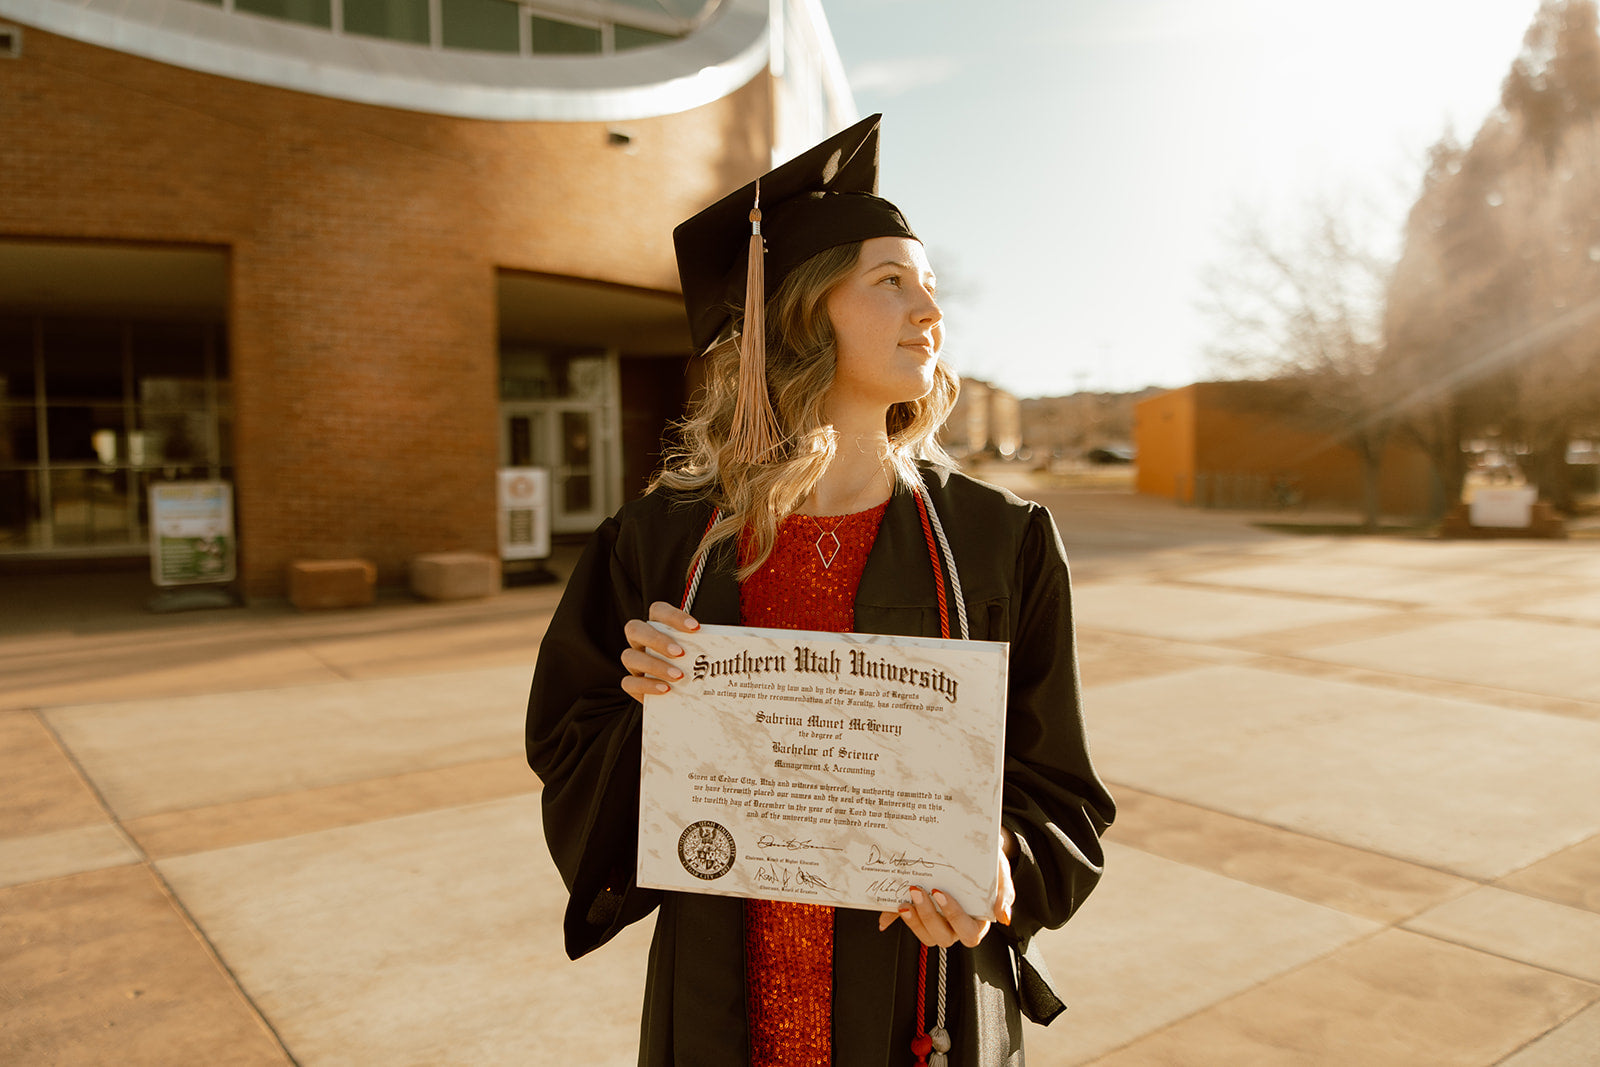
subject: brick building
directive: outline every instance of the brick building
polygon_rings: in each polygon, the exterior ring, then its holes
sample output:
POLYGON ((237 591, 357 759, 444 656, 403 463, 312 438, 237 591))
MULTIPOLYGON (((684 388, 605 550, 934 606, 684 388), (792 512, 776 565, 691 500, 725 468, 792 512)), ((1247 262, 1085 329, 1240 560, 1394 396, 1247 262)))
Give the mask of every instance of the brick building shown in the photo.
MULTIPOLYGON (((1135 404, 1136 491, 1204 507, 1269 508, 1293 503, 1322 508, 1360 508, 1363 500, 1363 468, 1356 451, 1336 435, 1310 428, 1303 419, 1295 419, 1290 404, 1272 382, 1227 381, 1195 384, 1151 396, 1135 404)), ((1425 454, 1392 435, 1383 457, 1378 489, 1380 510, 1388 515, 1421 516, 1433 509, 1431 468, 1425 454)))
POLYGON ((496 469, 510 465, 549 468, 553 530, 583 533, 640 487, 693 376, 669 236, 676 221, 855 117, 817 0, 523 0, 0 0, 0 560, 65 560, 145 552, 148 485, 161 481, 219 477, 234 483, 242 590, 249 596, 280 596, 290 560, 358 556, 375 562, 381 583, 396 583, 413 555, 456 549, 496 552, 496 469))

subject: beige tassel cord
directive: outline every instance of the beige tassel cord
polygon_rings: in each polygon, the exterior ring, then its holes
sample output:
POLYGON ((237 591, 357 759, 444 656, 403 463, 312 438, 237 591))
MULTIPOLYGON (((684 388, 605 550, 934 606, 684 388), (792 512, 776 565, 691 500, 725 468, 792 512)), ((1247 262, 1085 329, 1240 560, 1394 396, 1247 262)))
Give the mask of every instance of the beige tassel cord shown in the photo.
POLYGON ((743 330, 741 337, 738 390, 729 442, 734 460, 750 463, 762 462, 778 449, 781 436, 767 393, 765 349, 765 313, 764 243, 761 231, 760 190, 758 181, 756 188, 756 202, 749 215, 752 228, 749 244, 743 330))

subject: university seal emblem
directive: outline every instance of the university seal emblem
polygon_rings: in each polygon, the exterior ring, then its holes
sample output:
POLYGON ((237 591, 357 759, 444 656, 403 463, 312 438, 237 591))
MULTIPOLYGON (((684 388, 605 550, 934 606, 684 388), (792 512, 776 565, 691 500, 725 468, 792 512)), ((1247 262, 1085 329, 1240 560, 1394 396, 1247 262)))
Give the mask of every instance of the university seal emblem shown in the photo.
POLYGON ((701 879, 712 880, 722 877, 732 868, 736 855, 735 843, 729 831, 715 821, 698 821, 688 826, 680 836, 678 847, 679 859, 686 871, 701 879))

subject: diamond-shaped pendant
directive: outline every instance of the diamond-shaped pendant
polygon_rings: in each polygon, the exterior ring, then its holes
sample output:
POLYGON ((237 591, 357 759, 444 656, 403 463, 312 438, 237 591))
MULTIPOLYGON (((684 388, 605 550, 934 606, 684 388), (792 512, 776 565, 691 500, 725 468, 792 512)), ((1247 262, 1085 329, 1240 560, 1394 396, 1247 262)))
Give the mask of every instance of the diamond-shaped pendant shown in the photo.
POLYGON ((816 545, 819 556, 825 569, 830 568, 841 547, 841 542, 833 531, 825 531, 817 538, 816 545), (831 549, 824 549, 824 541, 832 541, 831 549))

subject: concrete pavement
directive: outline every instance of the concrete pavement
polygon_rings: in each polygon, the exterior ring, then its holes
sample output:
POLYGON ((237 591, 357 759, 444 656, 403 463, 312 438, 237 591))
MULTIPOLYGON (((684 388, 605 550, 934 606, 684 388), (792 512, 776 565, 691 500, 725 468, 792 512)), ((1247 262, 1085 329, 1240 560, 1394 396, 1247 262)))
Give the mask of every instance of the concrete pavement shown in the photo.
MULTIPOLYGON (((1072 1009, 1050 1028, 1027 1028, 1029 1062, 1047 1065, 1371 1064, 1548 1067, 1600 1064, 1600 540, 1456 543, 1268 535, 1234 515, 1190 511, 1117 493, 1045 493, 1073 557, 1087 710, 1097 759, 1122 804, 1104 883, 1074 922, 1044 943, 1072 1009)), ((143 615, 141 575, 18 582, 8 577, 0 643, 0 1062, 28 1064, 631 1064, 649 923, 578 964, 560 951, 561 885, 543 850, 534 779, 521 760, 521 717, 533 656, 558 589, 515 589, 486 602, 440 605, 391 599, 359 612, 303 616, 277 605, 158 617, 143 615)))

